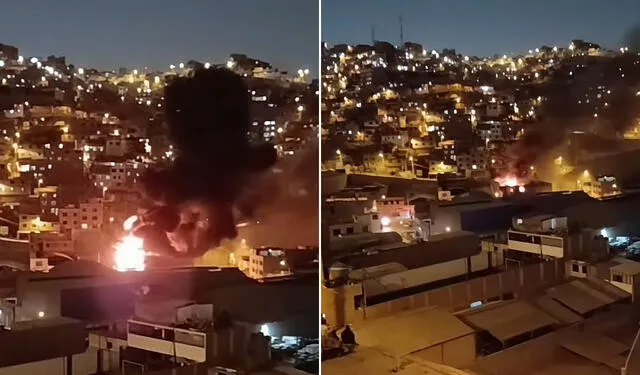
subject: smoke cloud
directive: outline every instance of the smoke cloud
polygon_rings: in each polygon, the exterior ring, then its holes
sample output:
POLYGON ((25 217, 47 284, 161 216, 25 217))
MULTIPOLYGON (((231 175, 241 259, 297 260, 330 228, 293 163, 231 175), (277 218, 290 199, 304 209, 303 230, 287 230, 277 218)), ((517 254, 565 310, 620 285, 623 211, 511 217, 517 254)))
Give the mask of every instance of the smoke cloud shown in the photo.
MULTIPOLYGON (((147 224, 139 228, 136 233, 144 238, 152 251, 167 252, 177 255, 199 256, 225 239, 234 238, 237 234, 234 211, 239 199, 252 177, 272 167, 278 159, 272 145, 251 145, 247 135, 250 123, 250 98, 247 86, 242 77, 226 69, 202 69, 194 72, 193 76, 176 78, 165 90, 165 109, 168 126, 168 136, 173 146, 176 157, 173 163, 163 168, 151 170, 143 176, 142 182, 145 194, 159 206, 150 211, 144 220, 147 224)), ((249 215, 254 207, 244 204, 242 208, 249 215)))

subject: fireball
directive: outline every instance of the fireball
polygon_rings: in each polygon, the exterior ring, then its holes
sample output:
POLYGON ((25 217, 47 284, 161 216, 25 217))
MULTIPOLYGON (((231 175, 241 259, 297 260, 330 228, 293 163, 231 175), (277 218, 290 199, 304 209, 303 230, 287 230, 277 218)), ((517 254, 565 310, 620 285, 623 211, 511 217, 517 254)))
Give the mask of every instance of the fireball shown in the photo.
POLYGON ((146 253, 144 249, 144 242, 142 238, 137 237, 130 233, 130 232, 138 218, 137 216, 132 216, 123 222, 123 229, 128 232, 114 247, 114 268, 119 271, 123 272, 130 271, 143 271, 145 268, 145 263, 146 253))
POLYGON ((513 187, 518 186, 518 181, 516 178, 510 177, 504 181, 504 185, 508 186, 509 187, 513 187))
POLYGON ((128 234, 120 241, 115 245, 114 260, 114 268, 119 271, 123 272, 128 271, 143 271, 145 268, 145 262, 146 254, 143 245, 143 240, 130 234, 128 234))
POLYGON ((494 180, 499 183, 500 186, 515 187, 521 186, 522 185, 521 181, 519 181, 517 177, 509 175, 507 176, 499 177, 494 180))

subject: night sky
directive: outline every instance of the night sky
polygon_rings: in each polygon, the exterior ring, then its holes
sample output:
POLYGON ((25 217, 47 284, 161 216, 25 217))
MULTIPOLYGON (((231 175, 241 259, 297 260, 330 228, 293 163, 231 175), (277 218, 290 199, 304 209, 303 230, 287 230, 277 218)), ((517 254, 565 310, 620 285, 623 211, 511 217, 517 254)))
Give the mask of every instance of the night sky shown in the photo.
POLYGON ((318 3, 313 0, 64 0, 3 0, 0 27, 0 43, 16 45, 24 56, 66 55, 69 63, 82 67, 109 69, 120 67, 139 68, 145 67, 167 69, 170 64, 191 59, 223 63, 231 53, 241 53, 270 62, 276 67, 292 71, 302 67, 317 71, 318 51, 318 3))
POLYGON ((375 25, 376 39, 400 44, 399 16, 402 15, 404 27, 404 40, 421 43, 429 49, 455 48, 459 53, 471 55, 487 55, 522 52, 544 45, 568 46, 570 39, 581 39, 612 48, 621 47, 624 34, 640 21, 640 0, 540 0, 534 1, 512 0, 463 0, 451 1, 429 0, 322 0, 322 40, 331 43, 371 43, 371 26, 375 25))

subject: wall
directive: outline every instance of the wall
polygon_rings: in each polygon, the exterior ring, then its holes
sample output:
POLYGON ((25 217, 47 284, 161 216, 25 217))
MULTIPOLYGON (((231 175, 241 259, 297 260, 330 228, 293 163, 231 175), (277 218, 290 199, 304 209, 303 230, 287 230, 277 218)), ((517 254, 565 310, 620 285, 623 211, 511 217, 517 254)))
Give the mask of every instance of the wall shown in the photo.
MULTIPOLYGON (((468 268, 467 258, 463 258, 428 266, 385 275, 364 281, 367 297, 412 287, 422 285, 463 275, 467 273, 479 271, 487 269, 489 261, 489 254, 484 252, 469 258, 471 265, 471 269, 468 268)), ((494 262, 493 266, 499 265, 494 262)))
POLYGON ((0 368, 0 375, 31 375, 36 374, 59 375, 66 375, 65 369, 66 369, 66 358, 56 358, 48 360, 35 362, 19 365, 0 368))
POLYGON ((564 280, 565 272, 564 260, 553 260, 482 277, 459 283, 453 284, 374 305, 356 309, 354 301, 359 295, 363 295, 361 284, 351 285, 334 288, 324 288, 322 292, 322 311, 325 315, 329 325, 341 326, 345 324, 357 322, 369 318, 375 318, 394 315, 404 310, 429 306, 434 306, 456 311, 469 308, 470 304, 477 301, 485 302, 489 299, 501 298, 508 293, 516 295, 537 291, 564 280))
MULTIPOLYGON (((37 374, 48 375, 66 375, 67 361, 66 356, 53 359, 27 363, 19 365, 0 368, 0 375, 33 375, 37 374)), ((74 355, 72 360, 73 366, 72 375, 88 375, 96 373, 97 357, 96 349, 90 348, 84 353, 74 355)))
POLYGON ((388 176, 384 176, 361 174, 348 174, 348 186, 363 186, 377 184, 387 185, 388 191, 386 195, 391 196, 403 196, 408 192, 417 192, 435 194, 437 193, 437 181, 426 179, 410 179, 388 176))
POLYGON ((438 364, 442 364, 458 368, 471 364, 476 360, 476 345, 475 334, 470 334, 418 351, 408 356, 407 359, 414 360, 419 363, 423 360, 429 361, 438 364))

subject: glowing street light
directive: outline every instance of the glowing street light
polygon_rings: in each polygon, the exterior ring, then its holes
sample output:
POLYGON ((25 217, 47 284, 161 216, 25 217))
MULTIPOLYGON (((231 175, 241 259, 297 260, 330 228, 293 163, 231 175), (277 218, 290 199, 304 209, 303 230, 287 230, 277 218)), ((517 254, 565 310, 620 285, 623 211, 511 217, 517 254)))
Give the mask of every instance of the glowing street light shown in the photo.
POLYGON ((337 152, 336 153, 338 157, 339 162, 342 167, 343 163, 343 157, 342 153, 339 149, 335 151, 337 152))
POLYGON ((411 163, 411 168, 412 174, 415 178, 415 172, 414 159, 412 155, 411 157, 410 155, 409 160, 411 163))

